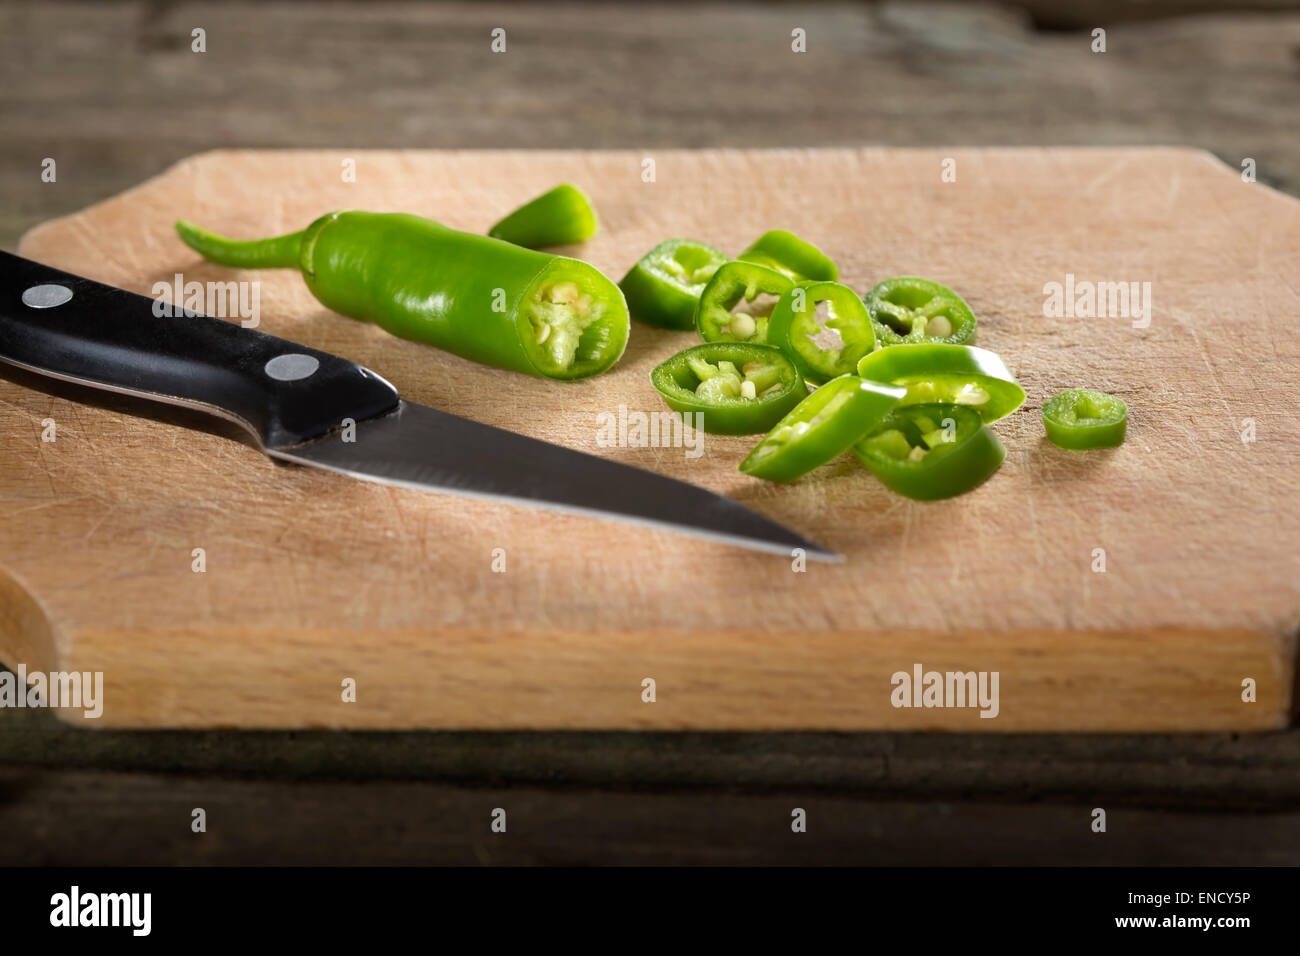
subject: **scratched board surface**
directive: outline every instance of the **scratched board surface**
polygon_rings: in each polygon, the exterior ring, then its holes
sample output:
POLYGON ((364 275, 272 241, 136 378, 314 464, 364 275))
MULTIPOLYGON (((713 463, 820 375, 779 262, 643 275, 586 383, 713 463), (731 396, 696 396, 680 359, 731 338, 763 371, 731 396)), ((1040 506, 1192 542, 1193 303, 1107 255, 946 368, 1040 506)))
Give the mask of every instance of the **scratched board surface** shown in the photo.
POLYGON ((103 671, 105 712, 86 726, 808 728, 1159 730, 1283 727, 1292 713, 1300 590, 1298 464, 1300 205, 1194 151, 1169 149, 923 150, 659 151, 650 183, 639 152, 224 151, 195 156, 125 194, 30 232, 21 254, 148 295, 156 282, 259 280, 261 329, 363 363, 391 380, 407 399, 693 482, 731 497, 845 554, 843 565, 807 564, 637 527, 379 486, 269 462, 234 428, 197 415, 0 370, 0 660, 35 670, 103 671), (609 375, 577 384, 554 384, 476 365, 335 315, 316 302, 293 271, 239 272, 202 263, 170 230, 177 216, 238 237, 291 231, 334 208, 410 211, 479 232, 526 198, 567 179, 586 188, 602 217, 601 234, 573 250, 615 278, 664 237, 698 237, 734 254, 766 228, 792 228, 836 258, 844 281, 861 290, 890 275, 922 274, 957 289, 980 317, 980 344, 1000 353, 1029 394, 1024 409, 994 426, 1009 449, 1004 467, 977 492, 943 503, 914 503, 890 493, 848 457, 791 486, 766 485, 734 470, 754 440, 706 435, 703 450, 603 445, 600 415, 661 409, 647 373, 695 336, 635 324, 625 358, 609 375), (1115 450, 1071 454, 1046 443, 1038 411, 1044 399, 1069 386, 1115 392, 1130 404, 1129 441, 1115 450), (925 670, 998 672, 998 716, 983 720, 975 708, 893 707, 891 674, 925 670), (1051 283, 1137 282, 1144 314, 1044 315, 1051 283), (355 679, 356 702, 341 699, 345 679, 355 679), (347 158, 356 160, 355 183, 340 175, 347 158), (58 440, 41 441, 50 418, 58 440))

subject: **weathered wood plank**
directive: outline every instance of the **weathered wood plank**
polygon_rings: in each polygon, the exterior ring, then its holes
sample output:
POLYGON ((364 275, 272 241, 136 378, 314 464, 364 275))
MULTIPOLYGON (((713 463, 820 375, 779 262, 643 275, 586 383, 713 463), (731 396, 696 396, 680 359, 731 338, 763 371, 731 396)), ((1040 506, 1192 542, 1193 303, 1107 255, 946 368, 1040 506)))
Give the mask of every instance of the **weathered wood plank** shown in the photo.
POLYGON ((870 800, 795 791, 780 794, 623 792, 489 786, 470 788, 428 783, 296 783, 0 768, 0 864, 145 865, 298 864, 451 864, 470 865, 699 864, 1024 865, 1294 865, 1300 862, 1300 813, 1227 817, 1214 813, 1142 810, 1107 804, 1106 833, 1091 832, 1093 800, 1054 804, 1013 802, 996 804, 870 800), (807 811, 807 833, 791 833, 792 809, 807 811), (506 811, 506 833, 490 832, 491 815, 497 807, 506 811), (192 810, 206 811, 207 833, 191 832, 192 810))
POLYGON ((1108 52, 1092 54, 1087 27, 1094 17, 1167 9, 1162 5, 1099 5, 1080 14, 1071 32, 1035 32, 1022 14, 981 6, 922 4, 698 4, 684 5, 299 3, 209 5, 131 3, 10 3, 0 7, 0 113, 5 119, 5 147, 0 156, 0 244, 12 249, 24 229, 137 183, 186 155, 218 146, 509 147, 513 148, 825 145, 1195 145, 1213 150, 1232 166, 1254 157, 1261 180, 1300 190, 1300 155, 1292 132, 1300 126, 1300 97, 1294 96, 1300 14, 1206 15, 1171 21, 1107 23, 1108 52), (790 53, 790 32, 796 25, 808 30, 808 53, 790 53), (507 28, 507 53, 490 53, 489 30, 507 28), (39 181, 44 156, 58 160, 58 183, 39 181), (190 52, 190 30, 207 30, 207 53, 190 52))
POLYGON ((1300 807, 1300 733, 1197 735, 1082 735, 621 733, 617 732, 536 733, 246 732, 214 731, 85 733, 55 720, 49 712, 25 710, 0 714, 0 764, 52 771, 70 767, 89 771, 224 776, 290 781, 369 780, 618 790, 631 786, 682 789, 740 789, 750 794, 790 791, 851 794, 879 800, 1064 801, 1085 792, 1093 800, 1149 809, 1260 811, 1300 807))

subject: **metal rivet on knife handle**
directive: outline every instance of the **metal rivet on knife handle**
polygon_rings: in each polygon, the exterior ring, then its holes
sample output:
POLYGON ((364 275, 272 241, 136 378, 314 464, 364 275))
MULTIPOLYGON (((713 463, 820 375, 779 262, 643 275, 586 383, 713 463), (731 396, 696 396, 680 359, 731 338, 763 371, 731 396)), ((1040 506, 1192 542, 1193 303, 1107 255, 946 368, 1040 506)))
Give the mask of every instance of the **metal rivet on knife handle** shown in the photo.
POLYGON ((267 375, 273 379, 286 382, 302 380, 309 377, 318 370, 320 363, 318 359, 310 355, 299 353, 289 353, 277 356, 268 361, 264 368, 267 375))
POLYGON ((21 299, 24 304, 31 308, 38 309, 53 308, 64 304, 71 300, 73 296, 72 291, 64 285, 56 284, 41 284, 26 289, 22 294, 21 299))

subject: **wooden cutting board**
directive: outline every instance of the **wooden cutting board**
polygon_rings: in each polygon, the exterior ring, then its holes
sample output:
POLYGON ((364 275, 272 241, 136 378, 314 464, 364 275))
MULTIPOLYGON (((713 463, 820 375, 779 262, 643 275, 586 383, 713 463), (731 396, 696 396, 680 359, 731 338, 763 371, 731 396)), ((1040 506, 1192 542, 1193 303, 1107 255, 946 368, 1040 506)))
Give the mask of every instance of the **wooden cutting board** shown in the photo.
POLYGON ((1300 602, 1300 335, 1300 205, 1198 152, 1178 149, 870 150, 583 152, 214 152, 191 158, 130 192, 30 232, 21 254, 148 295, 156 281, 260 280, 262 330, 361 362, 390 379, 406 398, 694 482, 734 498, 844 553, 842 566, 808 564, 597 520, 384 487, 270 462, 230 426, 5 370, 0 381, 0 660, 31 671, 103 671, 105 713, 85 726, 164 727, 913 729, 1149 731, 1282 728, 1292 715, 1300 602), (826 248, 856 289, 897 274, 923 274, 958 289, 981 318, 980 344, 1001 353, 1030 396, 1023 410, 995 426, 1009 449, 1005 466, 984 488, 948 503, 913 503, 890 493, 847 457, 791 487, 763 484, 734 470, 753 440, 708 436, 700 459, 679 448, 600 447, 599 414, 661 409, 647 372, 695 337, 636 325, 621 365, 596 381, 560 385, 478 366, 327 312, 292 271, 240 273, 204 264, 171 233, 176 216, 240 237, 292 231, 332 208, 410 211, 476 232, 531 195, 567 179, 585 187, 603 217, 601 235, 575 251, 616 279, 657 240, 690 235, 735 253, 767 227, 789 227, 826 248), (1081 385, 1120 394, 1131 406, 1129 441, 1116 450, 1071 454, 1045 442, 1038 408, 1053 392, 1081 385), (894 708, 892 674, 922 670, 998 672, 999 715, 986 720, 973 708, 894 708), (1044 317, 1044 285, 1075 282, 1151 282, 1150 325, 1124 317, 1044 317), (42 442, 43 420, 54 419, 58 441, 42 442), (194 548, 206 552, 206 571, 192 570, 194 548), (345 679, 356 681, 356 702, 342 700, 345 679), (957 181, 940 178, 951 157, 957 181))

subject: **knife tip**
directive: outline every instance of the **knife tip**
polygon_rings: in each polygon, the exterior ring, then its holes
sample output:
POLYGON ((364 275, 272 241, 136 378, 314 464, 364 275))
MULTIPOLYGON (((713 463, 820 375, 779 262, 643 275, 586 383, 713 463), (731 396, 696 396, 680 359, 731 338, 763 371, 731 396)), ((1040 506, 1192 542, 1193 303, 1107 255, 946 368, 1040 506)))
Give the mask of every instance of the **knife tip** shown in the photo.
POLYGON ((814 545, 807 548, 806 552, 809 557, 822 562, 827 563, 839 564, 844 563, 846 559, 843 555, 831 550, 818 546, 814 545))

